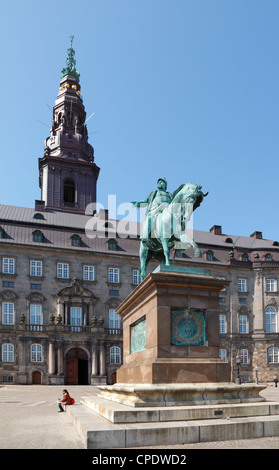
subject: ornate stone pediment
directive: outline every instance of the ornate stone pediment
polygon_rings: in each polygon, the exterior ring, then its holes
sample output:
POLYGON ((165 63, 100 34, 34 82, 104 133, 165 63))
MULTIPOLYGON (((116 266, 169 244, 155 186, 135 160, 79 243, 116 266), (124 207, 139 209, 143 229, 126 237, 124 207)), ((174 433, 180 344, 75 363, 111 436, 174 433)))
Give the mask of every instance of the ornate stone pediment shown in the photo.
POLYGON ((265 308, 268 307, 273 307, 277 309, 278 307, 278 303, 276 299, 277 298, 272 297, 272 298, 266 300, 266 303, 265 308))
POLYGON ((15 301, 18 297, 14 292, 9 290, 5 290, 0 294, 0 298, 4 301, 15 301))
POLYGON ((32 293, 25 298, 30 302, 39 303, 43 303, 46 299, 42 294, 36 293, 32 293))
POLYGON ((238 314, 244 315, 248 315, 250 311, 250 310, 247 306, 244 305, 240 306, 237 310, 238 314))
POLYGON ((76 278, 72 278, 74 279, 71 281, 69 286, 62 289, 57 295, 59 297, 67 298, 75 297, 79 297, 86 298, 92 300, 97 300, 97 298, 91 291, 87 289, 82 286, 81 281, 76 278))

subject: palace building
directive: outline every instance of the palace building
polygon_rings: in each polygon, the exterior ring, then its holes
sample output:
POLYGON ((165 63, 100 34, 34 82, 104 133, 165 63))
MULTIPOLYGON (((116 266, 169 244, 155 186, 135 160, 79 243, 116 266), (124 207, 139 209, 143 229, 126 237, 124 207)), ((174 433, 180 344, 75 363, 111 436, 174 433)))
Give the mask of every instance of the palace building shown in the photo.
MULTIPOLYGON (((74 51, 71 42, 65 67, 62 71, 59 92, 53 108, 53 119, 51 131, 44 144, 44 155, 39 160, 39 182, 41 190, 41 200, 36 200, 34 208, 28 208, 0 205, 0 383, 29 384, 113 384, 116 379, 116 371, 122 362, 122 337, 121 320, 114 310, 139 283, 139 224, 130 222, 128 237, 126 233, 121 234, 121 224, 115 229, 117 221, 111 220, 107 210, 95 211, 97 181, 100 169, 95 162, 93 147, 89 144, 86 123, 86 114, 80 92, 80 78, 75 66, 74 51)), ((232 365, 232 381, 239 374, 243 381, 273 381, 279 371, 279 329, 278 325, 279 295, 279 242, 265 239, 258 230, 249 237, 223 234, 222 226, 214 225, 208 232, 194 231, 194 238, 202 252, 202 258, 195 258, 192 249, 176 253, 176 263, 181 266, 210 268, 212 275, 231 281, 230 286, 220 293, 219 328, 221 341, 220 356, 232 365)), ((157 265, 151 262, 149 271, 157 265)))

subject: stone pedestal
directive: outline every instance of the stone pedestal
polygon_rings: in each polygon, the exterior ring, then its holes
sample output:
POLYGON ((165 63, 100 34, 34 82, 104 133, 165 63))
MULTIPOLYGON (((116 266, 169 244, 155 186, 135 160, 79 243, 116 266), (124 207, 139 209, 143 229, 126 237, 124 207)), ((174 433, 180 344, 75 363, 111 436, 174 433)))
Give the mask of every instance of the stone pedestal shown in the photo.
POLYGON ((156 270, 147 276, 137 288, 122 302, 116 311, 122 316, 123 328, 123 365, 117 370, 117 383, 130 384, 207 383, 230 382, 231 378, 230 365, 219 358, 219 320, 218 316, 219 298, 219 292, 230 282, 213 277, 209 270, 161 266, 156 270))

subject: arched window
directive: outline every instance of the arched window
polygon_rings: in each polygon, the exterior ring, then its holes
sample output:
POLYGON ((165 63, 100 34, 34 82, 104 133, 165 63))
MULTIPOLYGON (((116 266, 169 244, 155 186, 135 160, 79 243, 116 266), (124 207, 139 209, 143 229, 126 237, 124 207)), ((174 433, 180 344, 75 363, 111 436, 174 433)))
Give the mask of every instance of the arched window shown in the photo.
POLYGON ((249 257, 247 253, 244 253, 242 256, 242 261, 247 262, 249 261, 249 257))
POLYGON ((44 241, 44 237, 42 232, 39 230, 35 230, 33 233, 33 242, 38 242, 42 243, 44 241))
POLYGON ((209 261, 213 261, 214 257, 214 254, 212 250, 208 250, 206 253, 206 260, 209 261))
POLYGON ((276 347, 270 347, 267 352, 268 354, 268 362, 271 363, 278 363, 279 361, 279 349, 276 347))
POLYGON ((108 241, 108 249, 111 250, 117 250, 117 241, 115 239, 111 239, 109 240, 108 241))
POLYGON ((64 204, 70 206, 74 206, 75 202, 75 182, 70 178, 66 178, 64 182, 64 204))
POLYGON ((35 219, 41 220, 45 220, 44 216, 42 216, 44 215, 40 213, 36 213, 34 216, 35 219))
POLYGON ((277 311, 275 307, 271 306, 270 306, 265 309, 265 332, 268 333, 276 333, 277 331, 277 311))
POLYGON ((240 351, 240 355, 241 363, 244 364, 248 364, 249 360, 249 354, 248 349, 241 349, 240 351))
POLYGON ((227 359, 227 353, 226 349, 220 349, 219 352, 219 357, 225 361, 226 363, 227 359))
POLYGON ((265 261, 267 262, 272 261, 272 255, 269 253, 268 252, 265 256, 265 261))
POLYGON ((9 343, 5 343, 7 344, 3 344, 2 349, 2 362, 14 362, 14 345, 13 345, 9 343))
POLYGON ((43 353, 42 346, 39 344, 32 344, 31 347, 31 362, 42 362, 43 360, 43 353))
POLYGON ((73 235, 71 238, 71 242, 72 246, 76 246, 80 247, 81 245, 81 237, 78 235, 73 235))
POLYGON ((121 364, 121 351, 120 347, 114 346, 110 348, 110 363, 113 364, 121 364))

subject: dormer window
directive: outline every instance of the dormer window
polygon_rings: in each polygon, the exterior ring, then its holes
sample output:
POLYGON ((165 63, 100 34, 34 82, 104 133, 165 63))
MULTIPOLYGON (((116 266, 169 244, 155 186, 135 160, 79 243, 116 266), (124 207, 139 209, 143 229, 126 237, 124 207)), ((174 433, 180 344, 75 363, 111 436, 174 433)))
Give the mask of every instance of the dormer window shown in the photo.
POLYGON ((0 229, 0 239, 3 239, 5 236, 5 232, 3 228, 1 226, 0 229))
POLYGON ((44 220, 46 219, 44 217, 43 214, 40 213, 36 213, 34 216, 35 219, 44 220))
POLYGON ((117 241, 114 239, 110 239, 108 242, 108 249, 111 250, 117 250, 117 241))
POLYGON ((214 259, 214 254, 212 250, 208 250, 206 253, 206 260, 209 261, 213 261, 214 259))
POLYGON ((265 256, 265 261, 268 262, 272 261, 272 255, 269 253, 268 252, 265 256))
POLYGON ((81 237, 78 235, 73 235, 71 238, 71 242, 72 246, 80 247, 81 245, 81 237))
POLYGON ((44 237, 42 232, 39 230, 35 230, 33 233, 33 242, 38 242, 42 243, 44 241, 44 237))
POLYGON ((247 253, 245 253, 243 254, 241 259, 243 260, 241 261, 248 262, 249 261, 249 257, 247 253))

